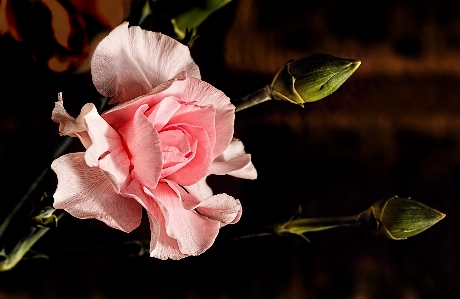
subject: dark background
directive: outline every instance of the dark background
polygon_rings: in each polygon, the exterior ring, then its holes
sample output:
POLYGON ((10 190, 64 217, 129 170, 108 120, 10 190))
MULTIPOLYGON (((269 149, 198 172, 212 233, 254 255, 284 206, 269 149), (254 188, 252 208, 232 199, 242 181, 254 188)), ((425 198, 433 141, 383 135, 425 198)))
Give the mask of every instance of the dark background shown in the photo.
MULTIPOLYGON (((93 220, 80 220, 66 214, 57 229, 51 231, 33 248, 50 256, 49 260, 33 259, 20 262, 14 270, 0 274, 0 298, 460 298, 459 222, 460 198, 460 5, 458 1, 323 1, 235 0, 210 17, 199 29, 200 36, 191 51, 205 79, 235 100, 265 85, 287 60, 319 52, 363 61, 361 67, 337 92, 323 100, 300 107, 282 102, 268 102, 236 114, 235 136, 243 141, 259 173, 257 181, 247 181, 226 177, 209 178, 215 193, 225 192, 242 200, 244 213, 240 223, 222 229, 215 244, 204 254, 179 261, 161 261, 147 256, 127 257, 137 251, 134 245, 121 245, 129 241, 149 238, 148 221, 131 234, 124 234, 93 220), (404 241, 391 241, 357 228, 342 228, 308 235, 311 244, 297 237, 263 237, 235 240, 231 238, 264 230, 275 223, 287 221, 301 204, 304 217, 342 216, 360 212, 376 201, 396 195, 410 197, 447 214, 445 219, 424 233, 404 241)), ((59 73, 50 71, 46 63, 54 46, 46 15, 31 22, 17 6, 15 12, 21 22, 24 40, 19 42, 6 35, 0 37, 0 219, 4 218, 38 175, 52 160, 53 149, 62 141, 50 116, 58 92, 62 90, 69 113, 76 116, 83 104, 98 97, 88 72, 71 70, 59 73)), ((52 195, 56 179, 51 172, 5 236, 7 248, 20 238, 36 200, 45 190, 52 195)), ((104 30, 88 18, 86 30, 104 30)), ((68 151, 82 150, 76 143, 68 151)), ((76 45, 72 55, 80 55, 76 45)))

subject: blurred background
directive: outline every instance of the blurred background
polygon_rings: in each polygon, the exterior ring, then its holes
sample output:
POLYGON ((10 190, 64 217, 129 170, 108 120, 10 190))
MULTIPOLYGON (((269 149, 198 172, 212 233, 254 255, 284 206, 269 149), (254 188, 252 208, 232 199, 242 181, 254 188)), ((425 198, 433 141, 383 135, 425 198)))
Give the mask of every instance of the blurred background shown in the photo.
MULTIPOLYGON (((145 256, 135 257, 136 248, 123 243, 150 237, 147 218, 132 234, 121 233, 93 220, 78 220, 67 214, 58 226, 37 243, 34 249, 51 258, 22 260, 12 271, 0 273, 0 298, 351 298, 460 298, 460 1, 358 1, 234 0, 208 18, 199 28, 199 36, 190 50, 205 79, 235 100, 269 83, 274 74, 290 59, 318 52, 360 60, 362 65, 339 90, 323 100, 300 107, 285 102, 267 102, 237 113, 234 135, 243 141, 259 173, 257 181, 247 181, 226 177, 210 177, 209 182, 216 193, 225 192, 242 200, 244 212, 240 223, 222 229, 215 244, 204 254, 179 261, 162 261, 145 256), (394 196, 412 198, 447 214, 445 219, 425 232, 404 241, 391 241, 357 228, 344 228, 308 234, 311 244, 297 237, 260 237, 234 240, 239 236, 265 230, 268 226, 288 220, 301 205, 304 217, 344 216, 361 212, 377 200, 394 196)), ((92 51, 99 40, 125 19, 134 24, 138 21, 141 1, 106 0, 90 1, 64 0, 0 0, 0 219, 4 219, 34 180, 52 160, 52 153, 62 140, 50 118, 58 92, 62 92, 70 115, 77 115, 82 105, 100 97, 92 84, 88 66, 92 51)), ((9 229, 2 246, 13 246, 23 233, 36 199, 46 192, 51 197, 57 180, 51 172, 9 229)), ((173 30, 162 19, 199 1, 171 1, 146 21, 150 27, 167 33, 173 30)), ((81 151, 81 147, 75 142, 68 151, 81 151)))

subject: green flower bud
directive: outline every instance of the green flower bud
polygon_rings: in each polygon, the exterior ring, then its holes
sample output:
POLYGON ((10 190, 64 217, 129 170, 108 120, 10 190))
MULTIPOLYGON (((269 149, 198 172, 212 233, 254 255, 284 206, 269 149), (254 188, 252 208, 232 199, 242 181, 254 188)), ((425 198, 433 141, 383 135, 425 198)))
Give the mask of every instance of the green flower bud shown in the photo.
POLYGON ((275 99, 282 100, 286 100, 299 105, 303 107, 303 103, 317 101, 333 93, 348 79, 359 66, 361 62, 356 60, 339 58, 325 54, 315 54, 296 60, 291 60, 276 74, 271 85, 272 94, 275 99))
POLYGON ((385 237, 395 240, 402 240, 420 233, 429 228, 445 217, 445 214, 442 213, 414 200, 396 197, 385 200, 380 200, 373 205, 366 211, 361 214, 362 224, 363 227, 371 229, 375 232, 380 234, 385 237))

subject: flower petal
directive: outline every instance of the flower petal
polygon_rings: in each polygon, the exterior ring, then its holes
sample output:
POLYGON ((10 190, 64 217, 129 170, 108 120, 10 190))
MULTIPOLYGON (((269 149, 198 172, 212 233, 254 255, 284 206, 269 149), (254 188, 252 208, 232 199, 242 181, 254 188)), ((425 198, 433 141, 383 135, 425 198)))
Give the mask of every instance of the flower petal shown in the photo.
POLYGON ((55 102, 55 107, 52 112, 52 116, 51 118, 54 122, 59 123, 59 132, 61 136, 78 137, 86 149, 91 145, 91 140, 88 135, 86 125, 84 121, 84 116, 91 111, 92 107, 90 103, 83 106, 79 115, 76 119, 69 115, 65 109, 63 105, 62 93, 58 93, 58 102, 55 102))
POLYGON ((240 201, 226 194, 219 194, 205 198, 206 199, 201 200, 186 192, 185 190, 175 183, 171 181, 166 181, 173 189, 179 192, 183 207, 188 210, 196 210, 199 214, 211 219, 221 222, 221 226, 232 223, 236 223, 241 216, 241 206, 240 201))
POLYGON ((186 102, 196 102, 196 105, 203 106, 212 105, 216 110, 215 120, 216 142, 212 155, 212 159, 213 159, 220 155, 227 147, 231 141, 233 136, 235 111, 235 107, 230 103, 230 99, 222 92, 211 85, 198 79, 190 77, 187 87, 181 99, 186 102))
POLYGON ((91 168, 86 165, 84 157, 84 153, 72 153, 60 157, 52 162, 51 166, 58 176, 58 185, 54 197, 54 208, 65 210, 75 217, 83 219, 90 218, 94 218, 99 220, 114 228, 127 232, 129 232, 139 226, 141 220, 142 210, 141 206, 133 199, 124 197, 116 193, 111 183, 98 168, 91 168))
POLYGON ((183 104, 181 108, 171 117, 170 122, 172 124, 189 124, 198 127, 203 128, 207 133, 211 148, 214 148, 216 143, 216 130, 215 125, 216 109, 211 105, 206 106, 202 106, 202 107, 190 104, 183 104))
POLYGON ((220 222, 210 219, 200 215, 194 211, 185 209, 181 203, 180 192, 175 186, 160 182, 154 190, 150 190, 144 189, 145 192, 153 197, 161 208, 164 217, 166 230, 167 235, 177 240, 179 247, 181 253, 187 255, 199 255, 208 249, 213 243, 218 233, 220 226, 220 222))
POLYGON ((177 260, 188 256, 180 252, 177 240, 170 237, 166 232, 166 225, 162 210, 154 198, 144 192, 143 189, 136 180, 132 180, 125 190, 124 195, 134 198, 146 209, 150 224, 151 235, 150 250, 150 256, 165 260, 169 258, 177 260))
POLYGON ((162 128, 166 125, 173 115, 181 108, 181 104, 175 98, 170 96, 171 97, 166 97, 151 110, 153 111, 147 111, 146 114, 149 120, 154 126, 157 131, 160 132, 162 128))
POLYGON ((156 186, 160 177, 163 164, 163 155, 161 149, 159 134, 148 120, 144 113, 148 108, 148 105, 142 105, 136 112, 132 120, 119 129, 119 132, 123 138, 131 156, 130 159, 132 169, 131 174, 141 185, 154 189, 156 186))
POLYGON ((206 182, 207 176, 195 184, 188 186, 184 186, 184 187, 190 195, 201 201, 213 195, 213 191, 212 190, 206 182))
POLYGON ((134 114, 141 105, 147 104, 151 107, 154 107, 165 98, 169 97, 180 98, 185 90, 189 80, 185 72, 179 73, 173 78, 161 84, 148 94, 124 103, 119 104, 102 114, 102 117, 116 130, 132 118, 134 114))
POLYGON ((128 28, 128 23, 124 22, 116 28, 105 38, 100 42, 95 51, 91 63, 91 70, 94 84, 100 93, 111 98, 110 103, 125 102, 147 93, 160 84, 170 79, 180 72, 184 70, 191 76, 200 78, 199 67, 193 62, 188 47, 173 39, 160 33, 143 30, 139 27, 135 26, 128 28))
POLYGON ((93 167, 100 167, 111 181, 118 192, 122 190, 128 182, 130 162, 119 135, 98 113, 93 104, 89 104, 92 105, 92 110, 83 117, 87 126, 88 132, 92 142, 91 146, 86 151, 85 156, 85 160, 88 166, 93 167))
POLYGON ((223 153, 212 162, 209 170, 208 174, 213 174, 222 175, 226 174, 245 179, 257 179, 257 172, 254 166, 251 161, 251 156, 245 153, 243 143, 237 139, 233 139, 231 143, 223 153))
POLYGON ((210 143, 207 133, 205 129, 187 124, 180 124, 170 127, 166 126, 164 130, 169 129, 174 129, 178 128, 191 135, 195 139, 197 140, 197 146, 194 157, 185 165, 167 177, 166 178, 174 181, 181 185, 191 185, 196 183, 204 177, 205 177, 207 173, 212 160, 211 159, 211 153, 212 149, 210 143))

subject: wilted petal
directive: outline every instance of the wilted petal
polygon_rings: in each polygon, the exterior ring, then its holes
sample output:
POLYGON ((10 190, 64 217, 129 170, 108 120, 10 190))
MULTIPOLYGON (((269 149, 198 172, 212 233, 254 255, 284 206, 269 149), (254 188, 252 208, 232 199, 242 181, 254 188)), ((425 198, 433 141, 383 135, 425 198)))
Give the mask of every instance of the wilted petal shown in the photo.
POLYGON ((163 155, 161 149, 159 134, 148 120, 144 113, 148 108, 148 105, 142 105, 136 112, 133 118, 120 128, 119 132, 123 138, 128 149, 131 155, 131 164, 133 168, 130 174, 142 185, 154 189, 156 186, 160 177, 163 164, 163 155))
POLYGON ((87 104, 83 106, 79 115, 76 119, 69 115, 65 109, 63 105, 62 93, 58 93, 58 102, 55 102, 55 107, 52 112, 52 116, 51 118, 54 122, 59 123, 59 132, 61 136, 78 137, 86 149, 91 145, 91 140, 87 132, 87 128, 84 120, 84 116, 92 110, 93 104, 87 104))
POLYGON ((184 70, 191 76, 200 78, 198 66, 193 62, 188 47, 173 39, 163 34, 144 30, 136 26, 128 28, 128 23, 126 22, 116 28, 105 38, 99 44, 94 52, 91 64, 91 70, 94 84, 100 93, 111 98, 110 103, 124 102, 146 94, 161 83, 173 78, 176 74, 184 70))
POLYGON ((186 102, 196 102, 196 105, 203 106, 211 105, 216 109, 215 120, 216 142, 212 155, 212 159, 213 159, 220 155, 227 147, 231 141, 233 136, 234 115, 235 107, 230 103, 230 99, 221 91, 206 82, 193 78, 189 78, 189 82, 182 98, 181 99, 186 102))
POLYGON ((243 143, 237 139, 233 139, 231 143, 223 153, 212 162, 209 170, 209 174, 213 174, 222 175, 226 174, 245 179, 257 179, 257 172, 254 166, 251 161, 251 156, 245 153, 243 143))
POLYGON ((84 153, 72 153, 60 157, 52 162, 51 168, 56 172, 58 179, 58 184, 57 189, 54 195, 54 208, 65 210, 75 217, 83 219, 90 218, 94 218, 102 221, 108 225, 126 232, 129 232, 139 226, 142 214, 141 207, 134 199, 124 197, 116 193, 111 183, 98 168, 91 168, 86 165, 84 157, 84 153))

